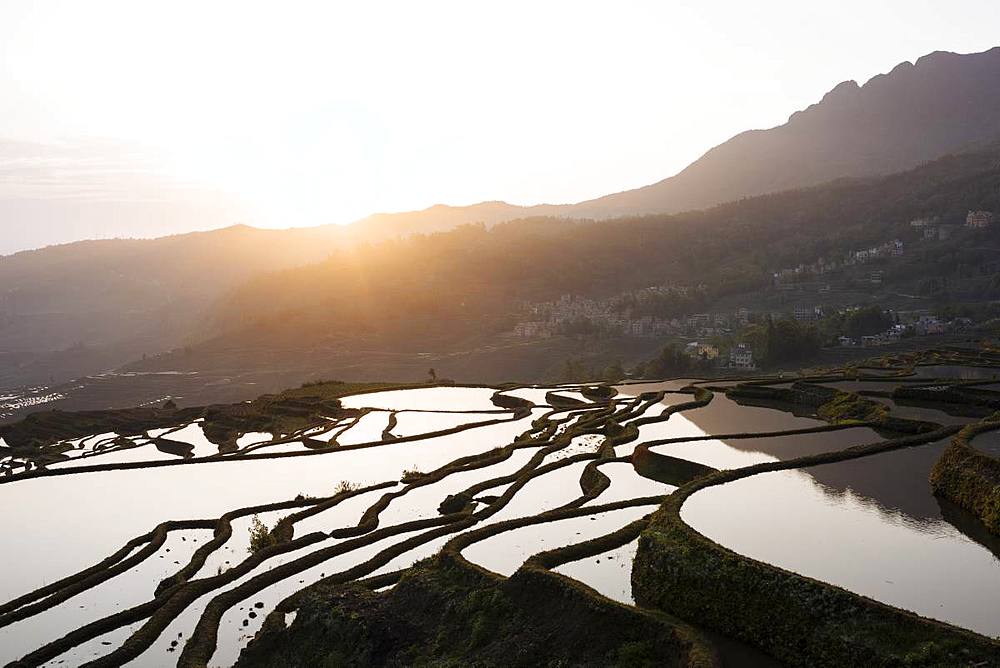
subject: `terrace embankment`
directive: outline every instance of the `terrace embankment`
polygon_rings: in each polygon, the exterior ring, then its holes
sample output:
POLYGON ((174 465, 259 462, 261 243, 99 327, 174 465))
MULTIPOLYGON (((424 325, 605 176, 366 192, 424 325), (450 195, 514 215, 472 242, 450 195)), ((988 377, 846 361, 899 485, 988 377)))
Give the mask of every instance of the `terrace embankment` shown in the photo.
POLYGON ((689 632, 661 615, 618 605, 561 576, 541 569, 523 568, 510 578, 501 578, 445 554, 413 566, 391 589, 379 593, 359 584, 313 589, 300 602, 292 625, 285 630, 282 615, 272 615, 262 631, 241 656, 237 666, 286 668, 325 665, 351 666, 434 665, 519 666, 646 666, 715 668, 718 664, 713 652, 689 632))
POLYGON ((787 411, 797 415, 811 414, 834 425, 866 425, 888 435, 922 433, 933 430, 936 426, 932 423, 893 417, 886 406, 853 392, 849 392, 809 382, 800 381, 787 388, 778 388, 759 385, 742 384, 727 390, 727 396, 744 405, 753 405, 769 407, 787 411))
POLYGON ((711 474, 687 484, 669 496, 641 536, 632 576, 633 592, 640 605, 655 608, 754 645, 791 666, 1000 666, 1000 645, 988 638, 909 613, 815 580, 739 555, 698 533, 683 521, 679 512, 685 500, 699 490, 767 471, 787 469, 848 459, 937 440, 954 430, 943 429, 832 453, 711 474))
POLYGON ((203 409, 183 409, 143 407, 116 410, 71 412, 57 411, 43 411, 34 413, 19 421, 0 428, 0 435, 14 452, 43 454, 63 441, 104 433, 113 432, 122 435, 138 435, 152 429, 172 426, 196 419, 202 414, 203 409))
POLYGON ((970 512, 980 519, 991 533, 1000 535, 1000 461, 976 449, 970 442, 977 434, 1000 428, 1000 414, 995 414, 987 420, 967 426, 954 437, 932 470, 930 480, 935 493, 970 512))
POLYGON ((202 418, 204 435, 223 452, 234 452, 237 448, 236 441, 245 433, 266 432, 278 437, 289 436, 330 421, 359 416, 362 410, 342 408, 339 399, 343 395, 427 386, 404 385, 381 383, 351 384, 329 382, 315 384, 273 395, 264 395, 250 402, 183 408, 178 408, 170 401, 163 406, 75 412, 53 410, 34 413, 19 421, 0 427, 0 435, 9 447, 9 454, 43 464, 64 458, 63 453, 73 448, 66 441, 96 434, 114 433, 123 436, 139 436, 151 430, 179 426, 202 418))

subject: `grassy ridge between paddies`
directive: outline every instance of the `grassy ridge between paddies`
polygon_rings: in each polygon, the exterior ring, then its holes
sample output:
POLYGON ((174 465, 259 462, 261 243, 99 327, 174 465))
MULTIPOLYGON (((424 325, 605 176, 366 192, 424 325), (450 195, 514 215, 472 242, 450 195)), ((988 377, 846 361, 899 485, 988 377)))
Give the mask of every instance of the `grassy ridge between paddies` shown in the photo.
POLYGON ((932 470, 930 480, 935 493, 969 511, 979 518, 991 533, 1000 534, 1000 461, 976 449, 970 442, 978 434, 1000 428, 1000 413, 996 413, 989 418, 966 427, 954 437, 932 470))

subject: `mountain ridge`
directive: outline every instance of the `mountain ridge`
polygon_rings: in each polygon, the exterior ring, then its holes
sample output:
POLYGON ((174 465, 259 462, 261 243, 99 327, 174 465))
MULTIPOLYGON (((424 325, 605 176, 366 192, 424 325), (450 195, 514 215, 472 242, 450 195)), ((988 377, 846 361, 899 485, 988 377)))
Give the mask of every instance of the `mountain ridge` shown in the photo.
MULTIPOLYGON (((534 215, 601 219, 621 216, 679 212, 703 208, 744 197, 815 185, 846 176, 876 176, 901 171, 954 152, 962 152, 1000 137, 1000 81, 1000 46, 972 55, 937 50, 913 61, 904 61, 886 73, 875 75, 863 85, 848 79, 831 88, 818 102, 790 114, 786 123, 769 128, 747 130, 710 149, 677 174, 644 186, 570 204, 505 205, 507 220, 534 215), (958 114, 950 105, 930 104, 931 114, 926 113, 928 103, 972 94, 966 101, 985 111, 986 115, 958 114), (828 137, 818 145, 808 140, 824 125, 829 127, 828 137), (900 116, 915 106, 924 111, 900 127, 900 116), (870 133, 852 138, 858 125, 872 125, 874 120, 880 120, 870 133), (751 170, 740 169, 756 156, 771 159, 771 166, 754 163, 751 170), (857 158, 842 155, 844 142, 848 141, 857 158), (928 136, 928 128, 950 128, 951 132, 928 136), (789 152, 797 142, 806 144, 796 155, 789 152), (905 147, 903 151, 891 152, 893 143, 905 147), (879 149, 879 134, 888 138, 879 149)), ((481 219, 480 208, 497 202, 484 202, 462 207, 448 207, 451 217, 466 222, 499 222, 500 212, 491 211, 492 219, 481 219)), ((376 215, 380 223, 405 228, 408 215, 420 219, 436 206, 418 211, 376 215)), ((365 225, 371 216, 351 225, 365 225)))
MULTIPOLYGON (((854 81, 839 82, 816 103, 791 114, 784 124, 768 129, 748 130, 709 150, 681 172, 650 185, 578 203, 521 206, 493 200, 462 207, 439 204, 411 213, 377 213, 346 226, 332 225, 284 230, 263 230, 245 225, 147 240, 116 240, 77 242, 0 257, 0 356, 14 354, 15 364, 24 365, 24 355, 84 346, 122 346, 122 350, 155 352, 182 343, 201 312, 226 293, 262 273, 314 263, 347 245, 446 231, 467 223, 493 224, 527 218, 594 220, 700 210, 749 197, 814 186, 843 178, 864 178, 904 171, 946 155, 975 148, 1000 137, 1000 51, 999 47, 977 54, 931 53, 869 79, 863 86, 854 81), (109 320, 107 311, 128 315, 109 320)), ((0 384, 9 368, 6 362, 0 365, 0 384)))

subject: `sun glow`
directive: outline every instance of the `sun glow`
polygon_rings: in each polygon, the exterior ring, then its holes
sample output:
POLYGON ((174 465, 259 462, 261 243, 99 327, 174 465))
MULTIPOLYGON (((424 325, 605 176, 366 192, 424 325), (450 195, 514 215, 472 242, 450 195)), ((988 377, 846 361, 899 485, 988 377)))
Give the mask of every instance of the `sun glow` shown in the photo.
POLYGON ((834 83, 849 78, 863 79, 938 47, 969 51, 990 47, 1000 10, 994 3, 966 1, 961 20, 942 22, 934 3, 852 1, 828 8, 781 1, 763 8, 742 3, 540 3, 382 2, 364 3, 162 2, 41 0, 0 5, 0 138, 37 141, 95 138, 154 155, 163 182, 212 189, 252 224, 272 226, 349 222, 370 213, 499 199, 521 204, 577 201, 653 182, 674 173, 710 147, 746 128, 779 125, 790 112, 816 101, 834 83), (883 39, 889 24, 896 39, 883 39))

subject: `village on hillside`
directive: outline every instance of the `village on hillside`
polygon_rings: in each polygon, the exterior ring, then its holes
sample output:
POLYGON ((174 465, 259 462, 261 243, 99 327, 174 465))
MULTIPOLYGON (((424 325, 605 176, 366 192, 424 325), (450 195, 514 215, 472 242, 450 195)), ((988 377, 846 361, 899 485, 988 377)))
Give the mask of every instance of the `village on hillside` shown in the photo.
MULTIPOLYGON (((748 328, 771 321, 790 320, 806 325, 818 326, 821 321, 846 322, 857 312, 870 307, 864 303, 831 305, 829 299, 817 304, 798 304, 782 310, 756 308, 749 303, 732 309, 711 310, 705 285, 688 286, 669 284, 647 287, 600 300, 566 293, 553 301, 522 304, 520 317, 509 335, 524 339, 544 339, 556 336, 661 338, 678 342, 692 359, 709 360, 717 367, 748 370, 757 368, 753 346, 741 339, 748 328), (696 310, 685 311, 684 304, 704 307, 696 310)), ((822 282, 821 277, 848 271, 855 282, 859 279, 875 290, 883 284, 884 271, 873 267, 904 257, 907 247, 901 239, 890 239, 878 245, 856 249, 835 257, 817 258, 814 262, 775 270, 771 275, 771 290, 777 292, 790 291, 806 281, 820 281, 815 293, 828 296, 835 291, 831 284, 822 282)), ((967 329, 975 323, 968 317, 942 317, 929 308, 903 309, 886 308, 882 310, 884 329, 859 334, 847 331, 833 332, 822 342, 825 346, 870 348, 893 344, 910 337, 922 337, 967 329)), ((959 226, 942 224, 934 217, 921 217, 908 222, 919 243, 932 243, 950 239, 959 226)), ((993 212, 969 210, 964 227, 974 229, 990 227, 994 221, 993 212)))

